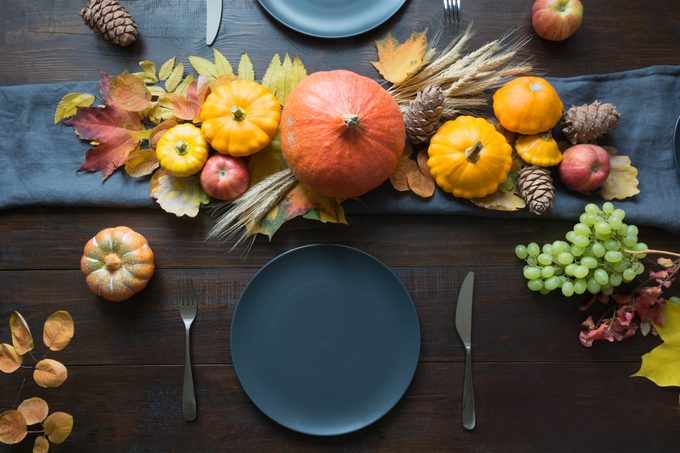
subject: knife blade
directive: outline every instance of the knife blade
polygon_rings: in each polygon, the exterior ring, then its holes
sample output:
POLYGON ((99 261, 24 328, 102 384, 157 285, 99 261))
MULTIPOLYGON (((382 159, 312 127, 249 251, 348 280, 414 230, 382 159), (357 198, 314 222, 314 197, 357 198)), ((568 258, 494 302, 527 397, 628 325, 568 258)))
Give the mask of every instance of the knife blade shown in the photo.
POLYGON ((462 423, 465 429, 470 430, 474 429, 476 423, 474 394, 472 377, 471 352, 472 307, 474 284, 474 272, 469 272, 466 276, 461 287, 458 298, 456 309, 456 317, 455 321, 457 333, 461 340, 465 348, 465 370, 463 396, 462 419, 462 423))
POLYGON ((222 0, 206 0, 206 45, 211 46, 215 40, 220 27, 222 15, 222 0))

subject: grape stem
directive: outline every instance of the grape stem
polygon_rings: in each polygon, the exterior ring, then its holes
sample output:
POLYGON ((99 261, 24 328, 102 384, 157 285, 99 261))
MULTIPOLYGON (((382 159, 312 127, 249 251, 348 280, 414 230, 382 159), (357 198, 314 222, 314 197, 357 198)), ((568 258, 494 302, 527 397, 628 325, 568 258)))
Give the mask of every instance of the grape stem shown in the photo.
POLYGON ((633 254, 631 255, 646 254, 658 254, 672 256, 676 257, 680 257, 680 253, 671 252, 669 251, 650 249, 647 249, 638 251, 628 250, 624 250, 624 253, 633 254))

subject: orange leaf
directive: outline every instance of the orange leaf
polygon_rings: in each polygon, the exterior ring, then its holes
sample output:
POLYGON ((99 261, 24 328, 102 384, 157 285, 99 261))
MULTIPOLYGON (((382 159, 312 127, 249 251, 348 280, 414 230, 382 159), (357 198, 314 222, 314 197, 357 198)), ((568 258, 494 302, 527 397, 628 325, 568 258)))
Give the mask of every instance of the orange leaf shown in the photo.
POLYGON ((66 367, 61 363, 52 359, 43 359, 36 364, 33 377, 36 384, 44 388, 55 388, 61 386, 66 381, 68 374, 66 367))
POLYGON ((155 149, 158 142, 162 136, 164 132, 178 124, 176 120, 172 119, 168 119, 163 121, 152 129, 152 131, 150 135, 149 144, 152 149, 155 149))
POLYGON ((435 189, 435 183, 429 173, 426 175, 422 173, 415 162, 414 163, 415 171, 409 171, 407 180, 409 187, 415 194, 421 197, 426 198, 433 196, 435 189))
POLYGON ((409 172, 413 171, 414 161, 410 158, 411 150, 410 146, 407 145, 401 158, 395 170, 389 178, 394 189, 401 192, 409 190, 408 183, 408 176, 409 172))
POLYGON ((430 170, 427 164, 429 157, 427 151, 422 150, 417 153, 416 159, 418 167, 422 174, 428 177, 433 180, 435 179, 431 178, 430 170))
POLYGON ((24 416, 27 425, 31 425, 41 423, 47 416, 49 412, 49 408, 45 400, 38 397, 34 397, 25 400, 20 404, 17 410, 24 416))
POLYGON ((176 93, 170 93, 165 96, 170 102, 172 107, 173 115, 180 119, 191 121, 197 118, 200 112, 201 104, 199 100, 197 89, 198 81, 194 81, 189 86, 186 97, 176 93))
POLYGON ((1 343, 0 346, 0 371, 7 373, 11 373, 17 370, 21 365, 23 361, 23 357, 19 355, 13 346, 5 343, 1 343))
POLYGON ((375 42, 378 55, 378 61, 371 63, 386 80, 395 84, 403 81, 423 66, 427 44, 427 29, 419 33, 414 32, 404 43, 400 44, 390 32, 384 39, 375 42))
POLYGON ((139 112, 148 108, 151 104, 151 95, 146 88, 145 81, 140 77, 130 74, 122 74, 111 79, 108 88, 111 100, 118 108, 132 112, 139 112))
POLYGON ((8 444, 8 445, 20 443, 27 436, 27 429, 26 422, 22 414, 15 410, 8 410, 0 414, 0 443, 8 444))
POLYGON ((49 446, 50 446, 49 442, 46 437, 42 436, 37 436, 39 437, 36 437, 33 449, 33 453, 47 453, 49 450, 49 446))
POLYGON ((50 441, 56 444, 60 444, 66 440, 72 431, 73 425, 73 418, 70 414, 63 412, 54 412, 46 418, 43 424, 45 433, 50 441))
POLYGON ((74 323, 70 314, 64 310, 59 310, 50 315, 44 324, 43 333, 43 342, 51 351, 58 351, 63 349, 67 346, 74 334, 74 323))
POLYGON ((125 170, 128 175, 132 177, 142 177, 151 174, 155 169, 159 167, 159 163, 157 159, 155 151, 152 149, 139 149, 130 153, 125 164, 125 170))
POLYGON ((10 317, 10 327, 12 339, 12 342, 17 353, 23 355, 30 351, 34 348, 34 343, 32 335, 26 322, 22 315, 15 310, 10 317))

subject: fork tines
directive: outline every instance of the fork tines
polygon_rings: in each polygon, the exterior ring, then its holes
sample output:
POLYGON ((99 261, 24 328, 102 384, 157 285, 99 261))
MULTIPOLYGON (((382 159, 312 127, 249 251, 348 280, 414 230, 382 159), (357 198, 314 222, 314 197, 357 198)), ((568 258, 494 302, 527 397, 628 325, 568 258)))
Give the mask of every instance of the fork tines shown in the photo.
POLYGON ((443 0, 444 4, 445 19, 446 23, 451 23, 456 24, 460 22, 461 0, 443 0))

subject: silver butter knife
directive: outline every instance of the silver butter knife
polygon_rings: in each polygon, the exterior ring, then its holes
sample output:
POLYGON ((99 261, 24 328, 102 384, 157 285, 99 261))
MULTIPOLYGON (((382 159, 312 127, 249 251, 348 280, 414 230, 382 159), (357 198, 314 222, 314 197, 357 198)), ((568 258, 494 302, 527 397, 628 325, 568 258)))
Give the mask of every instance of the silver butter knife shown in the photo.
POLYGON ((469 272, 464 280, 459 293, 456 309, 456 317, 455 321, 457 333, 465 347, 465 368, 462 413, 462 423, 465 429, 470 430, 474 429, 476 424, 474 395, 472 375, 471 354, 472 302, 473 304, 474 276, 474 272, 469 272))
POLYGON ((215 40, 220 27, 222 15, 222 0, 206 0, 206 45, 211 46, 215 40))

